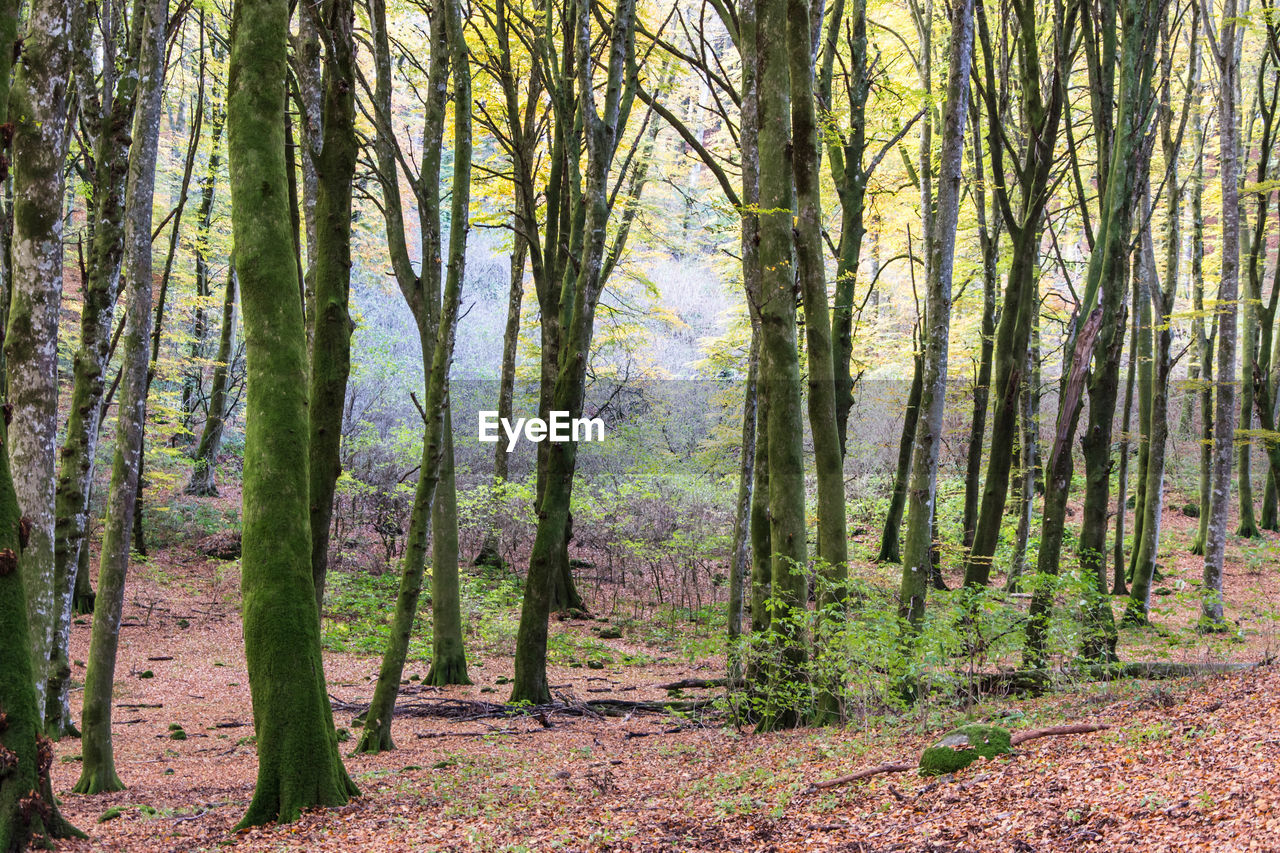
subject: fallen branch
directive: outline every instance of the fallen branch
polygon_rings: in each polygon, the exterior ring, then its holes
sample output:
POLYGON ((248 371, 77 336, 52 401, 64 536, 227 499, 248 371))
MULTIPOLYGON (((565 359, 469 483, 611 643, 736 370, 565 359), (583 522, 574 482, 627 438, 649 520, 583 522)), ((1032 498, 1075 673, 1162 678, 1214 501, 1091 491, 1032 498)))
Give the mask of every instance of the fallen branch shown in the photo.
POLYGON ((810 784, 809 791, 820 790, 839 786, 883 774, 905 772, 915 769, 918 765, 914 763, 887 763, 859 771, 852 774, 821 782, 810 784))
MULTIPOLYGON (((725 678, 702 679, 698 678, 688 678, 656 685, 655 689, 666 690, 718 688, 729 686, 729 681, 725 678)), ((733 686, 743 686, 740 679, 733 682, 733 686)))
POLYGON ((1089 733, 1109 729, 1110 724, 1069 724, 1071 725, 1054 726, 1013 733, 1010 739, 1011 745, 1015 746, 1034 739, 1051 736, 1089 733))

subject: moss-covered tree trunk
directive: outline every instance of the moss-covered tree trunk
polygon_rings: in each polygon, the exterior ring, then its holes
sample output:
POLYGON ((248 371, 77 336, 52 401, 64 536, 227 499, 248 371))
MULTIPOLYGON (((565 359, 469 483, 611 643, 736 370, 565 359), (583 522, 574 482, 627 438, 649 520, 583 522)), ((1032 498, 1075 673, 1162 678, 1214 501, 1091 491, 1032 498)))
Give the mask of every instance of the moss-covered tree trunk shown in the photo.
MULTIPOLYGON (((20 512, 7 458, 0 453, 0 641, 10 652, 0 656, 0 761, 6 769, 0 776, 0 852, 19 853, 39 844, 49 845, 49 838, 85 837, 61 816, 49 777, 54 758, 53 743, 41 734, 43 720, 37 711, 35 681, 29 654, 30 643, 24 585, 22 581, 20 512)), ((9 57, 16 29, 16 2, 0 4, 0 52, 9 57)), ((7 429, 0 421, 0 441, 7 440, 7 429)), ((7 71, 0 62, 0 78, 7 82, 7 71)), ((4 98, 0 97, 0 118, 2 118, 4 98)), ((0 82, 0 95, 6 87, 0 82)))
POLYGON ((461 618, 458 543, 458 512, 453 437, 452 413, 446 401, 443 408, 442 442, 437 493, 432 505, 432 657, 426 682, 433 685, 469 684, 461 618))
POLYGON ((44 719, 46 690, 53 666, 51 658, 59 604, 55 597, 54 527, 56 486, 57 376, 58 318, 62 293, 64 164, 69 138, 67 123, 67 92, 71 47, 71 5, 61 0, 34 0, 27 6, 26 32, 16 67, 8 107, 12 127, 13 199, 12 279, 5 350, 8 402, 13 408, 7 450, 18 501, 30 529, 22 576, 27 595, 27 615, 30 624, 31 660, 39 719, 44 719))
MULTIPOLYGON (((1113 541, 1113 574, 1112 595, 1127 595, 1127 565, 1125 545, 1130 450, 1133 402, 1137 372, 1137 354, 1131 350, 1127 370, 1118 454, 1117 493, 1115 507, 1116 523, 1113 541)), ((1130 322, 1130 341, 1136 341, 1138 333, 1138 311, 1135 303, 1130 322)), ((1141 489, 1142 485, 1139 480, 1137 488, 1141 489)))
POLYGON ((186 489, 186 493, 198 496, 217 496, 216 467, 227 416, 227 397, 232 363, 235 349, 238 282, 234 267, 228 269, 224 294, 218 351, 211 379, 211 389, 204 422, 194 456, 192 474, 186 489))
POLYGON ((1136 482, 1142 484, 1135 490, 1133 540, 1135 545, 1130 556, 1126 577, 1132 577, 1137 558, 1136 543, 1140 541, 1145 520, 1145 487, 1150 450, 1151 425, 1153 406, 1151 390, 1154 379, 1153 350, 1152 279, 1155 273, 1154 268, 1148 265, 1145 258, 1139 255, 1139 262, 1132 265, 1132 302, 1135 315, 1134 336, 1131 348, 1131 357, 1137 364, 1135 389, 1138 401, 1138 449, 1136 463, 1136 482))
POLYGON ((812 29, 808 3, 803 0, 789 0, 787 8, 788 48, 791 94, 792 167, 797 215, 793 226, 798 283, 803 301, 808 362, 807 400, 810 436, 814 447, 818 520, 817 556, 820 561, 824 586, 818 597, 819 608, 842 599, 842 588, 847 576, 847 539, 843 455, 838 429, 831 314, 828 302, 823 243, 818 130, 811 43, 812 29))
POLYGON ((322 610, 335 485, 341 469, 340 445, 347 384, 350 371, 350 341, 353 325, 349 311, 351 260, 352 187, 358 149, 355 133, 355 74, 354 9, 351 0, 325 0, 319 11, 327 35, 324 62, 322 140, 316 167, 317 193, 314 209, 315 229, 314 262, 309 276, 312 293, 313 315, 309 402, 309 486, 312 570, 318 610, 322 610))
MULTIPOLYGON (((0 717, 5 721, 0 730, 0 758, 7 770, 0 774, 0 852, 19 853, 36 843, 48 844, 50 838, 83 836, 60 815, 49 777, 54 758, 53 744, 42 736, 43 715, 36 700, 45 683, 38 679, 31 655, 33 646, 27 609, 28 594, 20 508, 7 454, 0 452, 0 643, 7 652, 0 654, 0 717)), ((16 0, 0 0, 0 125, 9 123, 10 83, 18 28, 19 4, 16 0)), ((40 52, 51 34, 66 38, 66 9, 47 8, 47 4, 35 3, 26 36, 40 52)), ((65 92, 66 67, 59 72, 55 63, 51 72, 62 79, 46 80, 56 92, 65 92)), ((15 193, 29 188, 30 175, 20 167, 15 176, 15 193)), ((0 418, 0 446, 9 447, 9 433, 6 421, 0 418)), ((30 102, 16 97, 12 105, 20 109, 30 108, 30 102)), ((8 159, 0 160, 0 178, 5 177, 8 159)), ((9 157, 7 146, 0 140, 0 152, 9 157)), ((33 89, 27 88, 22 97, 29 97, 33 89)), ((27 127, 26 133, 40 130, 27 127)))
MULTIPOLYGON (((1139 484, 1146 494, 1142 504, 1144 517, 1134 549, 1136 555, 1132 590, 1123 620, 1127 624, 1146 623, 1149 612, 1151 583, 1155 575, 1159 548, 1166 452, 1169 427, 1169 380, 1172 369, 1172 313, 1177 284, 1177 255, 1179 248, 1177 223, 1179 212, 1176 193, 1172 193, 1169 204, 1165 283, 1161 288, 1154 274, 1154 251, 1149 229, 1143 235, 1139 248, 1142 266, 1152 269, 1149 297, 1155 309, 1152 358, 1151 414, 1145 482, 1139 484)), ((1150 201, 1144 198, 1143 208, 1146 219, 1150 214, 1150 201)), ((1176 167, 1170 164, 1168 171, 1176 186, 1176 167)))
MULTIPOLYGON (((1119 350, 1123 342, 1124 298, 1136 182, 1146 162, 1145 132, 1153 105, 1152 81, 1161 5, 1159 0, 1126 0, 1117 8, 1108 7, 1093 25, 1106 39, 1115 39, 1115 16, 1120 13, 1126 38, 1118 58, 1111 58, 1105 48, 1103 60, 1090 53, 1090 72, 1096 91, 1110 91, 1110 74, 1119 74, 1118 99, 1115 106, 1114 132, 1105 136, 1110 119, 1097 129, 1105 143, 1100 169, 1106 166, 1096 234, 1087 270, 1079 327, 1070 337, 1063 395, 1049 469, 1046 473, 1046 493, 1036 580, 1026 632, 1025 658, 1030 666, 1042 665, 1046 651, 1048 621, 1055 593, 1073 468, 1072 449, 1081 408, 1087 361, 1094 362, 1089 381, 1090 412, 1086 435, 1081 439, 1086 465, 1086 510, 1079 541, 1081 569, 1089 579, 1085 607, 1087 642, 1096 656, 1114 654, 1115 635, 1104 579, 1094 574, 1105 568, 1106 514, 1109 491, 1110 438, 1118 389, 1119 350)), ((1095 103, 1095 124, 1102 112, 1111 113, 1105 97, 1095 103)))
MULTIPOLYGON (((1038 264, 1044 215, 1056 166, 1053 153, 1062 123, 1072 59, 1070 40, 1061 34, 1074 30, 1078 6, 1054 2, 1048 28, 1048 68, 1042 66, 1036 3, 1020 0, 1010 10, 1020 23, 1015 33, 1003 26, 997 30, 1002 42, 995 42, 985 4, 976 13, 977 35, 982 45, 981 87, 991 163, 993 218, 997 211, 1012 242, 1005 292, 995 329, 993 377, 989 377, 992 400, 990 447, 1002 450, 990 453, 979 503, 973 456, 966 493, 966 533, 969 549, 965 565, 965 585, 987 585, 1003 521, 1014 457, 1003 449, 1013 446, 1017 438, 1020 393, 1028 383, 1026 364, 1032 325, 1038 309, 1038 264), (1022 148, 1018 150, 1006 132, 1009 87, 1020 85, 1022 148), (1012 82, 1000 68, 999 56, 1017 57, 1017 80, 1012 82), (1009 182, 1006 156, 1018 164, 1009 182), (1049 84, 1045 92, 1042 82, 1047 76, 1049 84)), ((984 248, 984 275, 989 277, 987 256, 997 250, 994 245, 984 248)), ((973 442, 982 450, 976 423, 977 399, 973 442)))
POLYGON ((94 615, 82 713, 82 772, 74 790, 89 794, 123 789, 124 785, 116 774, 111 733, 112 696, 125 582, 129 561, 134 504, 137 499, 139 466, 146 420, 146 394, 151 316, 152 265, 152 214, 165 69, 164 52, 168 19, 168 0, 148 0, 137 7, 141 13, 133 21, 143 31, 138 66, 138 96, 132 129, 125 200, 124 261, 126 328, 122 339, 123 359, 115 450, 99 571, 99 593, 94 615))
POLYGON ((227 130, 236 268, 243 292, 247 367, 247 392, 243 507, 242 606, 245 648, 258 752, 257 784, 241 826, 296 819, 304 808, 341 805, 357 792, 339 757, 321 656, 319 618, 311 569, 307 469, 307 358, 303 310, 297 295, 296 262, 292 252, 284 140, 287 0, 242 0, 234 6, 228 94, 227 130))
POLYGON ((937 461, 942 441, 948 361, 953 260, 958 221, 965 129, 968 114, 969 76, 973 53, 974 27, 974 0, 959 0, 951 6, 952 31, 948 51, 949 71, 939 158, 938 193, 926 287, 926 314, 920 411, 912 453, 911 471, 907 499, 907 527, 903 545, 899 616, 907 622, 906 634, 914 635, 923 623, 926 591, 930 574, 933 512, 936 496, 937 461))

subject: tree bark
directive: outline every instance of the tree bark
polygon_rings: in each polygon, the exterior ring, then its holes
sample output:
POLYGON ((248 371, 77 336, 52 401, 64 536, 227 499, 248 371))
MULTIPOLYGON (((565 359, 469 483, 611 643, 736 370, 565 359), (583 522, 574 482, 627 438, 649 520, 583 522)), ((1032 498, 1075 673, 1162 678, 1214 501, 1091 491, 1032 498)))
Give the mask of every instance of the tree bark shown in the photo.
POLYGON ((949 49, 949 74, 939 164, 937 211, 933 226, 927 284, 927 327, 924 338, 920 420, 916 429, 907 502, 907 531, 903 547, 903 571, 898 613, 909 624, 909 632, 914 635, 923 623, 925 600, 930 569, 931 522, 936 494, 937 461, 942 439, 948 359, 954 244, 958 219, 965 123, 968 114, 969 74, 973 51, 974 23, 974 0, 958 0, 951 9, 952 31, 949 49))
POLYGON ((71 46, 70 5, 61 0, 31 0, 20 59, 16 66, 9 101, 9 115, 13 117, 13 235, 11 253, 11 288, 5 349, 8 402, 13 408, 7 451, 19 504, 31 530, 24 553, 22 577, 26 594, 38 719, 45 719, 45 686, 53 672, 52 652, 59 604, 55 599, 54 523, 56 490, 57 372, 57 343, 63 272, 62 215, 65 158, 70 135, 67 126, 67 88, 71 46))
POLYGON ((314 302, 309 399, 309 486, 312 571, 318 610, 322 612, 335 485, 341 470, 340 450, 347 383, 350 371, 350 339, 354 326, 349 313, 351 262, 352 185, 358 149, 355 133, 355 72, 354 11, 352 0, 325 0, 318 13, 323 19, 317 22, 327 33, 324 63, 322 141, 316 170, 317 188, 315 209, 315 260, 309 275, 314 302))
POLYGON ((233 7, 227 126, 236 270, 243 290, 247 368, 242 577, 244 641, 257 740, 258 770, 254 796, 240 826, 295 820, 304 808, 341 805, 357 792, 340 759, 321 657, 319 617, 311 568, 307 473, 307 360, 303 308, 297 296, 284 151, 287 0, 243 0, 233 7))
POLYGON ((187 495, 206 496, 217 496, 216 475, 217 462, 227 416, 227 396, 231 369, 235 351, 237 294, 238 282, 234 267, 229 267, 223 297, 223 306, 218 350, 211 380, 211 390, 204 423, 195 453, 192 474, 186 489, 187 495))
MULTIPOLYGON (((1217 632, 1225 629, 1222 594, 1222 577, 1230 497, 1232 452, 1236 425, 1234 391, 1239 263, 1239 196, 1238 173, 1239 139, 1236 110, 1238 72, 1236 0, 1224 0, 1219 42, 1211 45, 1219 72, 1218 112, 1219 164, 1222 199, 1221 274, 1216 307, 1218 346, 1216 370, 1217 374, 1209 513, 1203 575, 1201 628, 1217 632)), ((1210 16, 1205 15, 1206 26, 1212 27, 1210 16)))
POLYGON ((138 65, 137 102, 132 128, 125 199, 124 244, 126 330, 123 339, 123 364, 115 450, 99 571, 99 594, 94 614, 82 714, 82 772, 74 790, 87 795, 124 788, 115 768, 111 728, 112 696, 125 584, 130 556, 130 542, 134 505, 138 496, 139 463, 146 422, 146 393, 151 315, 152 265, 152 215, 165 70, 164 57, 168 19, 168 0, 146 0, 135 5, 134 25, 143 31, 138 65))

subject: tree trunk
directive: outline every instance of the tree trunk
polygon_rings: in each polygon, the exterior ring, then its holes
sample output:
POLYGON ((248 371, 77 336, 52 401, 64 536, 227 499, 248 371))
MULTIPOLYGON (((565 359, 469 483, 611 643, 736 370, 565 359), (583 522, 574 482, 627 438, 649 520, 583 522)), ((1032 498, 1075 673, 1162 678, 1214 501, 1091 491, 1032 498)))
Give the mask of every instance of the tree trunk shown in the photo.
POLYGON ((907 484, 911 469, 911 452, 914 444, 922 390, 922 357, 918 353, 913 360, 913 373, 904 413, 904 420, 899 442, 899 449, 893 487, 882 533, 880 550, 877 556, 877 562, 901 562, 900 546, 902 517, 906 501, 907 484))
POLYGON ((817 556, 823 585, 817 598, 819 609, 843 599, 848 557, 843 455, 838 429, 831 317, 829 311, 822 237, 818 129, 815 100, 809 7, 807 0, 788 0, 787 12, 789 69, 791 88, 792 167, 797 214, 793 228, 798 281, 803 301, 808 362, 808 415, 816 469, 818 526, 817 556))
POLYGON ((443 443, 436 499, 433 503, 432 536, 433 555, 432 566, 432 596, 433 638, 431 666, 425 682, 437 686, 473 683, 468 678, 461 617, 458 558, 458 519, 451 411, 446 401, 443 413, 443 443))
MULTIPOLYGON (((517 192, 515 202, 518 211, 513 214, 513 246, 510 258, 510 274, 507 318, 504 332, 497 415, 501 419, 511 419, 513 408, 514 384, 526 260, 528 247, 522 231, 525 214, 519 210, 521 196, 517 192)), ((506 442, 498 441, 495 445, 492 486, 494 493, 490 506, 490 517, 485 537, 474 561, 474 565, 501 569, 503 565, 499 532, 496 522, 496 515, 500 507, 500 491, 504 486, 508 476, 509 453, 506 442)))
POLYGON ((54 549, 57 407, 57 339, 63 275, 62 212, 65 160, 69 138, 66 102, 70 47, 70 6, 62 0, 32 0, 9 100, 9 115, 13 117, 13 235, 11 253, 11 288, 5 349, 8 402, 13 408, 7 448, 19 505, 29 525, 29 538, 23 554, 23 579, 26 595, 38 720, 45 719, 45 686, 53 672, 52 652, 59 602, 55 601, 54 549))
MULTIPOLYGON (((607 38, 603 112, 598 109, 592 49, 591 14, 585 2, 574 8, 574 71, 577 77, 578 118, 586 151, 585 174, 577 214, 582 220, 570 231, 570 250, 579 262, 566 274, 560 310, 562 337, 551 402, 551 410, 566 411, 571 418, 581 416, 585 391, 585 380, 596 309, 604 281, 604 252, 610 205, 609 174, 634 93, 630 70, 635 62, 635 0, 617 0, 607 38)), ((576 462, 576 444, 544 442, 547 452, 546 480, 524 593, 517 642, 512 700, 542 704, 551 698, 546 677, 547 626, 555 581, 567 574, 567 543, 572 483, 576 462), (554 570, 566 563, 559 574, 554 570)))
POLYGON ((327 34, 324 67, 324 93, 321 147, 316 169, 318 185, 315 209, 315 260, 310 276, 314 303, 309 399, 309 486, 312 570, 318 611, 322 612, 335 485, 341 469, 340 449, 347 383, 350 370, 350 339, 354 326, 349 313, 351 258, 352 187, 358 149, 355 133, 355 69, 354 10, 351 0, 325 0, 320 11, 327 34))
POLYGON ((1226 625, 1223 614, 1222 581, 1230 495, 1231 466, 1235 427, 1235 394, 1234 389, 1239 261, 1239 190, 1238 177, 1239 135, 1236 112, 1238 69, 1236 13, 1236 0, 1224 0, 1219 44, 1214 47, 1219 71, 1219 102, 1218 106, 1219 164, 1222 198, 1221 274, 1216 311, 1218 343, 1216 396, 1212 450, 1211 490, 1203 576, 1201 628, 1211 631, 1225 630, 1226 625))
POLYGON ((746 382, 744 390, 739 467, 739 481, 736 501, 732 543, 728 569, 728 584, 727 627, 731 658, 730 678, 741 677, 734 644, 742 635, 744 614, 750 616, 748 605, 750 585, 752 551, 750 534, 753 497, 759 358, 759 332, 753 321, 746 382))
POLYGON ((229 267, 224 294, 218 353, 211 380, 211 390, 204 423, 196 450, 191 478, 185 493, 198 496, 214 496, 218 494, 215 480, 218 455, 228 414, 226 399, 235 347, 236 327, 236 313, 238 282, 234 267, 229 267))
POLYGON ((257 741, 258 771, 254 795, 240 827, 295 820, 305 808, 342 805, 357 792, 340 759, 321 657, 319 617, 311 568, 307 472, 307 357, 303 310, 296 289, 296 261, 291 249, 287 169, 284 153, 287 0, 243 0, 233 7, 227 126, 236 270, 243 290, 247 368, 242 577, 244 642, 257 741))
POLYGON ((433 666, 428 678, 449 684, 448 678, 466 677, 461 641, 461 619, 457 580, 456 499, 453 494, 451 417, 448 405, 449 373, 465 271, 466 241, 469 228, 470 172, 472 145, 470 68, 459 7, 454 3, 443 4, 431 18, 433 43, 448 47, 432 57, 424 126, 423 193, 419 217, 427 249, 436 253, 420 277, 413 275, 405 242, 389 117, 391 104, 391 65, 384 2, 376 0, 370 6, 377 76, 377 107, 382 113, 376 150, 381 168, 389 249, 401 288, 417 320, 426 376, 423 451, 396 606, 374 693, 356 753, 376 753, 394 748, 391 732, 393 714, 421 592, 428 532, 433 518, 444 526, 435 530, 436 563, 432 572, 443 572, 444 580, 433 591, 433 666), (439 261, 440 208, 439 167, 449 73, 455 82, 454 162, 447 269, 443 276, 439 261), (454 504, 435 510, 436 499, 454 504))
POLYGON ((949 74, 939 164, 937 211, 933 226, 926 293, 927 303, 920 410, 912 457, 899 610, 913 636, 922 625, 929 573, 932 513, 936 496, 937 459, 941 447, 948 362, 947 357, 950 322, 953 256, 958 218, 965 123, 968 111, 969 73, 973 51, 973 0, 958 0, 951 9, 953 25, 949 50, 949 74))
MULTIPOLYGON (((0 733, 0 756, 14 763, 0 778, 0 852, 9 853, 25 850, 40 836, 47 838, 84 837, 60 815, 49 776, 54 757, 52 744, 40 735, 44 716, 38 700, 43 691, 42 669, 33 666, 31 625, 27 609, 29 586, 23 582, 29 571, 22 557, 21 511, 7 454, 0 452, 0 643, 7 652, 0 656, 0 711, 7 723, 0 733)), ((67 65, 56 57, 67 32, 67 7, 59 2, 34 2, 31 7, 23 58, 14 87, 13 106, 27 109, 41 93, 65 94, 67 65)), ((10 82, 18 30, 19 3, 15 0, 0 0, 0 124, 9 122, 10 82)), ((23 203, 47 201, 60 206, 61 193, 45 200, 35 188, 62 178, 60 159, 51 174, 41 172, 52 164, 22 163, 15 169, 14 188, 17 199, 34 192, 35 196, 23 203)), ((37 210, 28 209, 22 233, 34 240, 48 229, 57 238, 56 228, 37 210)), ((18 125, 25 138, 22 150, 30 153, 42 128, 25 120, 18 125)), ((7 177, 8 146, 0 139, 0 179, 7 177)), ((8 426, 0 419, 0 444, 10 448, 8 426)), ((36 102, 56 114, 61 107, 60 101, 36 102)), ((60 210, 51 222, 60 223, 60 210)), ((46 151, 51 159, 58 152, 46 151)))
MULTIPOLYGON (((88 522, 88 509, 100 423, 105 372, 109 358, 113 316, 118 293, 124 244, 125 197, 129 160, 129 149, 137 92, 137 73, 142 26, 137 26, 131 35, 124 62, 128 72, 120 78, 118 91, 110 91, 114 74, 109 71, 104 77, 95 155, 91 260, 88 280, 82 283, 83 299, 80 321, 80 340, 73 362, 72 396, 60 458, 55 505, 54 541, 56 621, 50 675, 45 690, 46 731, 53 737, 76 733, 67 705, 70 668, 67 653, 77 568, 88 522)), ((77 58, 77 67, 92 68, 92 50, 86 23, 77 34, 77 50, 89 55, 77 58)))
POLYGON ((139 462, 146 423, 146 392, 151 314, 152 266, 152 215, 165 70, 164 53, 168 15, 168 0, 150 0, 135 7, 143 13, 134 17, 134 25, 143 29, 138 68, 138 95, 131 136, 125 204, 124 240, 125 250, 126 328, 123 339, 123 363, 115 450, 99 571, 99 595, 94 614, 82 714, 82 772, 74 790, 85 795, 124 789, 115 769, 111 728, 113 689, 126 575, 130 557, 130 540, 134 506, 138 493, 139 462))

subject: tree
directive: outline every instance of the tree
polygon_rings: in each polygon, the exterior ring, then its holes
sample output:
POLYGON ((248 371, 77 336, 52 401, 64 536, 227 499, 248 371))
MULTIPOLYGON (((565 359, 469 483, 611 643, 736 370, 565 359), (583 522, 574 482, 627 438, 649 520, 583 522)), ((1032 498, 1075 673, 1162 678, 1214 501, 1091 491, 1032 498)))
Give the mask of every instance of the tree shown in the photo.
POLYGON ((1202 628, 1214 631, 1224 630, 1222 581, 1234 435, 1236 426, 1233 377, 1235 373, 1239 255, 1239 133, 1236 111, 1239 63, 1236 0, 1224 0, 1220 27, 1216 33, 1212 15, 1206 4, 1202 16, 1211 57, 1219 70, 1218 113, 1219 165, 1222 200, 1221 274, 1215 310, 1217 329, 1217 373, 1209 512, 1203 575, 1202 628))
POLYGON ((903 545, 902 578, 898 615, 906 621, 908 634, 915 634, 923 622, 925 601, 931 570, 932 529, 938 456, 941 443, 947 374, 954 247, 959 215, 965 124, 968 113, 969 75, 973 51, 974 25, 974 0, 956 0, 951 9, 952 31, 948 50, 949 72, 946 98, 943 110, 937 206, 928 248, 930 254, 926 286, 926 318, 919 417, 912 451, 911 476, 907 499, 907 527, 903 545))
POLYGON ((412 508, 400 582, 388 640, 356 753, 375 753, 393 749, 392 720, 422 588, 428 533, 433 533, 434 558, 432 581, 433 639, 432 684, 467 683, 457 575, 457 516, 453 477, 452 423, 448 403, 449 373, 465 266, 471 160, 470 69, 459 10, 453 2, 442 5, 430 19, 435 50, 431 58, 425 104, 422 163, 414 188, 426 257, 421 276, 414 274, 407 247, 400 198, 399 172, 403 154, 397 150, 392 123, 391 57, 384 2, 375 0, 370 5, 376 78, 374 105, 377 134, 374 146, 393 272, 417 323, 426 379, 422 459, 412 508), (442 267, 440 174, 449 77, 454 79, 454 160, 447 273, 442 267))
POLYGON ((101 93, 93 84, 93 47, 90 37, 88 16, 80 6, 75 21, 75 69, 82 121, 97 124, 93 168, 92 237, 80 319, 80 339, 73 362, 73 380, 70 405, 60 457, 55 504, 54 542, 56 619, 50 676, 46 686, 46 729, 53 736, 77 733, 68 711, 70 666, 66 651, 69 639, 75 580, 88 521, 89 505, 115 306, 118 294, 124 246, 125 202, 130 138, 134 118, 142 26, 133 27, 121 61, 127 73, 116 75, 116 53, 122 45, 107 39, 102 47, 109 60, 103 63, 101 93))
POLYGON ((350 339, 354 326, 348 310, 351 269, 352 183, 358 154, 355 133, 355 74, 354 9, 352 0, 326 0, 316 8, 305 2, 303 16, 319 15, 314 25, 325 33, 321 143, 316 166, 317 193, 314 209, 314 263, 310 272, 312 335, 309 405, 309 480, 312 570, 317 608, 322 610, 327 567, 334 492, 341 467, 340 450, 347 383, 350 370, 350 339))
POLYGON ((305 807, 341 805, 358 792, 341 763, 325 683, 311 560, 307 474, 306 338, 292 250, 284 139, 285 47, 289 13, 287 0, 242 0, 234 6, 228 92, 227 134, 236 268, 243 292, 247 369, 242 578, 244 636, 259 762, 254 796, 240 825, 295 820, 305 807))
MULTIPOLYGON (((575 183, 581 182, 581 202, 567 237, 576 265, 565 268, 561 294, 552 305, 545 283, 538 296, 543 302, 544 392, 539 409, 568 412, 571 419, 582 415, 587 364, 596 310, 605 280, 607 229, 610 211, 610 172, 635 96, 635 0, 618 0, 606 30, 603 97, 597 101, 590 3, 578 0, 567 9, 566 31, 573 34, 563 57, 568 64, 555 87, 558 112, 555 123, 561 134, 578 121, 586 153, 585 174, 577 175, 577 156, 566 158, 575 183), (547 337, 548 307, 554 307, 556 347, 551 348, 547 337), (570 94, 569 77, 575 77, 578 104, 575 112, 564 99, 570 94), (547 383, 550 355, 554 354, 553 382, 547 383)), ((512 700, 541 704, 551 700, 546 678, 547 625, 556 583, 565 581, 570 498, 576 461, 576 444, 544 442, 545 460, 537 526, 523 598, 517 644, 512 700)), ((521 178, 522 193, 532 186, 528 175, 521 178)), ((558 241, 547 237, 547 247, 558 247, 558 241)), ((609 257, 616 258, 619 247, 615 246, 609 257)), ((550 3, 545 14, 554 14, 550 3)), ((539 250, 537 265, 544 260, 539 250)))
POLYGON ((126 306, 126 329, 123 337, 124 359, 116 443, 99 575, 99 601, 95 610, 83 705, 83 761, 81 777, 74 789, 80 794, 124 789, 115 769, 111 735, 112 695, 125 581, 129 560, 134 505, 138 496, 139 463, 146 420, 146 392, 151 314, 152 264, 151 240, 153 199, 165 71, 164 52, 168 19, 168 0, 151 0, 138 8, 141 14, 133 20, 142 31, 138 68, 138 95, 131 136, 124 225, 126 306))
MULTIPOLYGON (((1045 214, 1055 181, 1055 148, 1064 114, 1075 41, 1066 35, 1075 29, 1078 5, 1055 2, 1048 36, 1051 53, 1046 96, 1041 83, 1045 76, 1037 34, 1035 2, 1018 2, 1013 10, 1018 22, 1016 49, 994 42, 985 3, 979 3, 976 14, 978 35, 982 46, 980 89, 985 109, 993 180, 990 192, 1013 245, 995 342, 991 447, 998 448, 1013 446, 1033 317, 1038 308, 1037 271, 1045 214), (1006 133, 1003 84, 1007 73, 998 70, 998 58, 1010 53, 1017 56, 1020 115, 1025 132, 1014 135, 1006 133), (1013 142, 1024 139, 1020 150, 1013 142)), ((965 567, 965 584, 972 586, 987 585, 1007 500, 1013 454, 993 451, 988 460, 986 477, 965 567)), ((982 445, 975 427, 976 444, 982 445)))
POLYGON ((38 715, 44 719, 46 686, 53 674, 52 648, 57 622, 53 531, 55 518, 57 402, 57 340, 63 269, 62 216, 64 165, 68 142, 66 99, 71 48, 71 5, 61 0, 32 0, 20 57, 16 65, 8 108, 13 126, 13 236, 11 252, 12 275, 5 352, 9 399, 14 411, 7 448, 19 504, 30 532, 22 577, 25 585, 38 715))
MULTIPOLYGON (((1119 355, 1123 342, 1124 310, 1134 195, 1150 149, 1146 131, 1155 100, 1153 93, 1154 55, 1164 7, 1162 0, 1127 0, 1118 8, 1107 7, 1099 20, 1085 15, 1087 27, 1102 38, 1084 40, 1095 107, 1095 132, 1100 150, 1099 175, 1105 175, 1076 327, 1070 335, 1055 436, 1045 480, 1045 500, 1037 574, 1026 630, 1025 660, 1030 668, 1043 666, 1047 628, 1065 533, 1067 503, 1074 466, 1072 451, 1088 371, 1090 410, 1088 432, 1082 439, 1086 464, 1086 509, 1093 512, 1102 499, 1104 523, 1110 471, 1103 477, 1100 459, 1109 458, 1111 431, 1118 386, 1119 355), (1119 79, 1113 126, 1109 97, 1118 71, 1119 79), (1117 14, 1126 37, 1118 54, 1116 50, 1117 14)), ((1105 522, 1099 530, 1096 517, 1086 511, 1079 544, 1082 570, 1092 576, 1086 616, 1091 656, 1114 656, 1114 627, 1106 594, 1105 561, 1105 522)))
MULTIPOLYGON (((27 849, 33 842, 83 835, 60 816, 49 778, 54 756, 52 743, 41 734, 44 719, 37 699, 45 684, 33 666, 33 645, 27 608, 29 585, 24 578, 28 570, 22 559, 24 534, 20 508, 7 454, 0 453, 0 640, 7 651, 0 659, 0 756, 7 771, 0 775, 0 852, 13 853, 27 849)), ((11 101, 10 83, 18 32, 19 4, 16 0, 1 0, 0 5, 0 125, 23 115, 19 110, 30 110, 32 92, 65 93, 66 66, 43 64, 52 36, 66 32, 67 10, 61 3, 33 4, 26 37, 35 53, 18 66, 18 80, 23 88, 11 101)), ((50 175, 28 172, 26 163, 15 170, 15 201, 30 189, 28 181, 50 180, 50 175)), ((22 233, 36 236, 31 229, 43 220, 30 210, 22 233)), ((0 141, 0 177, 5 177, 8 161, 7 145, 0 141)), ((8 417, 0 419, 0 443, 9 447, 8 417)), ((29 137, 41 129, 30 127, 30 114, 17 127, 29 137)), ((30 153, 33 139, 27 138, 22 149, 30 153)))
POLYGON ((187 494, 202 496, 217 496, 215 477, 218 456, 229 410, 227 399, 232 363, 235 357, 236 315, 238 284, 234 266, 229 266, 224 291, 218 350, 211 379, 211 388, 205 419, 196 449, 191 477, 186 489, 187 494))

